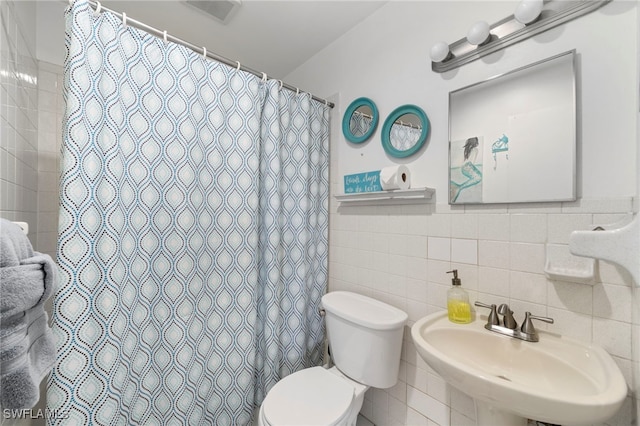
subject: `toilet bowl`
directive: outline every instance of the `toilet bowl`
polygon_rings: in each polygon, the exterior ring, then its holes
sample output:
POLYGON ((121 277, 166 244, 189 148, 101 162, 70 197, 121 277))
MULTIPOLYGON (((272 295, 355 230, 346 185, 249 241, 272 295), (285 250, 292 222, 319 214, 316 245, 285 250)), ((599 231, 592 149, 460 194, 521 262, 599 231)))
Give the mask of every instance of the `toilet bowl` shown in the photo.
POLYGON ((281 380, 271 389, 260 407, 258 425, 263 426, 312 426, 355 425, 358 414, 362 406, 365 392, 369 387, 345 377, 335 366, 330 369, 319 367, 305 369, 290 375, 281 380))
POLYGON ((405 312, 377 300, 351 292, 338 291, 326 294, 322 299, 322 305, 325 312, 327 335, 332 358, 335 364, 333 368, 313 367, 293 373, 279 381, 267 394, 259 410, 258 426, 311 426, 354 425, 364 400, 364 394, 369 387, 386 388, 393 386, 397 381, 404 326, 408 317, 405 312))

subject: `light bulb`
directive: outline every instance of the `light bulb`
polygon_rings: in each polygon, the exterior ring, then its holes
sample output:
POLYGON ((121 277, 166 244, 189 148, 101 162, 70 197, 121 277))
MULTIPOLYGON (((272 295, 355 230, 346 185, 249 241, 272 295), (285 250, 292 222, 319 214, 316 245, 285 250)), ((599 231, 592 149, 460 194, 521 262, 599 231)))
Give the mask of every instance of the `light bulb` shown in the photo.
POLYGON ((433 45, 430 51, 430 56, 433 62, 441 62, 445 60, 449 55, 450 51, 449 46, 446 42, 442 41, 433 45))
POLYGON ((489 28, 489 24, 484 21, 478 21, 470 28, 467 34, 467 40, 470 44, 475 45, 480 45, 488 40, 490 36, 489 28))
POLYGON ((536 20, 540 14, 542 10, 543 6, 543 0, 522 0, 518 5, 514 12, 514 16, 517 21, 525 25, 530 23, 536 20))

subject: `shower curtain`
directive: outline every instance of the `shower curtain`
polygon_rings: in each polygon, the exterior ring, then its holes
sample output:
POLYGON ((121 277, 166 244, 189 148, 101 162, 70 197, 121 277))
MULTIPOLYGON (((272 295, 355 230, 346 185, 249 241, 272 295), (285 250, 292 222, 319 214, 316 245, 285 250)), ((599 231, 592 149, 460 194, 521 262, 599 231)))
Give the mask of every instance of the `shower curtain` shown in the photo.
POLYGON ((126 26, 108 11, 96 16, 85 0, 76 0, 66 14, 65 110, 58 259, 62 274, 60 288, 55 297, 53 329, 57 337, 58 363, 50 378, 47 399, 50 424, 166 425, 171 424, 242 425, 250 423, 252 411, 275 382, 291 372, 321 363, 324 328, 318 310, 327 282, 328 177, 328 107, 307 96, 280 89, 280 85, 205 59, 190 50, 126 26))

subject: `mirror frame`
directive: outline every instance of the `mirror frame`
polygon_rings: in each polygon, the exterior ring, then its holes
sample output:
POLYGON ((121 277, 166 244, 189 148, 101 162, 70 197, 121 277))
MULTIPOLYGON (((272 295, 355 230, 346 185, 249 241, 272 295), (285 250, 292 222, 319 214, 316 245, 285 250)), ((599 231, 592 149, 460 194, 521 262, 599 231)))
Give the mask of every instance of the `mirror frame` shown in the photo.
POLYGON ((386 119, 383 125, 382 132, 382 145, 386 153, 396 158, 404 158, 412 155, 422 148, 426 140, 430 130, 430 122, 426 114, 423 109, 415 105, 407 104, 399 107, 392 111, 386 119), (420 119, 422 126, 422 130, 418 140, 412 147, 406 150, 397 150, 392 144, 390 138, 391 129, 396 120, 406 114, 414 114, 420 119))
POLYGON ((379 119, 379 113, 375 103, 370 99, 365 97, 361 97, 354 100, 347 108, 343 117, 342 124, 342 130, 345 137, 350 143, 359 144, 365 142, 373 135, 377 127, 379 119), (368 106, 372 111, 372 121, 371 126, 367 132, 361 136, 356 136, 351 132, 350 125, 350 121, 352 116, 358 108, 363 106, 368 106))

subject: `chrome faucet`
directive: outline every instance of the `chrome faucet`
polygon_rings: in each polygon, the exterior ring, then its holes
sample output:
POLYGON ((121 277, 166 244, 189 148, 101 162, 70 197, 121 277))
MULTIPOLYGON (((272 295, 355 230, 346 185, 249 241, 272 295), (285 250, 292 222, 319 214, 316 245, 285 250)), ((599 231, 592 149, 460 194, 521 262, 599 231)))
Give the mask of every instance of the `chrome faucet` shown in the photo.
POLYGON ((539 335, 531 320, 538 320, 550 323, 555 323, 552 318, 536 316, 526 311, 525 318, 522 325, 518 330, 517 323, 513 317, 513 313, 507 304, 501 304, 497 310, 495 304, 488 305, 481 302, 475 302, 476 306, 482 307, 490 309, 488 320, 484 327, 488 330, 522 340, 530 342, 539 342, 539 335), (502 323, 498 315, 503 315, 502 323))

